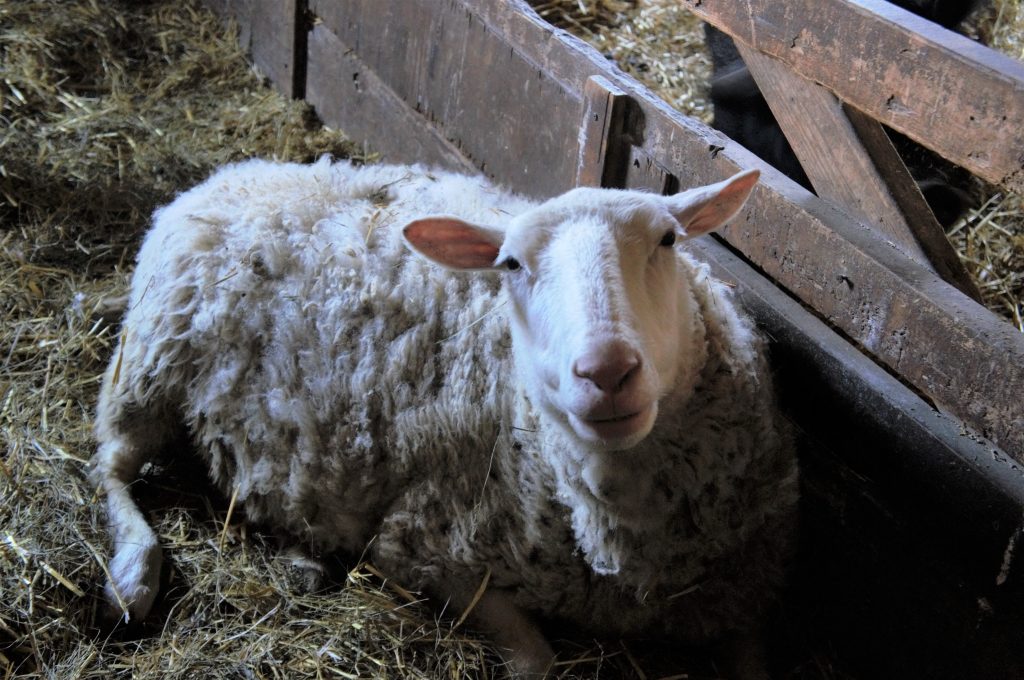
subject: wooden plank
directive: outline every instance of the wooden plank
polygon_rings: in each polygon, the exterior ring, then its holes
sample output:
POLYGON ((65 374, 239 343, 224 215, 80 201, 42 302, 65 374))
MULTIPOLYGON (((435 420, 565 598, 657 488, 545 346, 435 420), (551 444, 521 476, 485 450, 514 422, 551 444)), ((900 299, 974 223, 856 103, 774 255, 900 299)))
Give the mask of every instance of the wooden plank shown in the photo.
POLYGON ((423 118, 413 111, 380 80, 377 75, 360 60, 353 50, 344 44, 326 26, 318 25, 313 28, 308 40, 308 55, 306 97, 327 124, 343 130, 354 139, 373 140, 372 150, 385 162, 400 163, 426 163, 454 170, 471 171, 476 169, 435 128, 423 125, 423 118))
POLYGON ((579 157, 576 174, 576 185, 596 187, 615 186, 621 183, 620 172, 625 170, 625 160, 622 154, 631 145, 623 139, 628 97, 624 92, 601 76, 594 76, 585 81, 583 97, 584 102, 579 141, 579 157))
MULTIPOLYGON (((763 277, 754 273, 745 262, 713 239, 702 239, 687 246, 702 260, 711 264, 713 275, 730 284, 745 308, 753 312, 772 341, 773 353, 786 352, 789 361, 782 370, 792 372, 787 382, 785 399, 789 413, 810 433, 828 440, 841 432, 828 430, 842 420, 849 431, 836 448, 850 447, 852 464, 864 474, 890 474, 896 478, 888 482, 900 486, 899 480, 917 480, 917 491, 938 503, 943 502, 965 510, 958 520, 966 531, 981 514, 1000 524, 995 543, 1003 549, 1012 531, 1023 523, 1024 485, 1019 468, 981 439, 965 436, 960 421, 935 410, 903 383, 837 336, 831 328, 763 277), (865 450, 863 444, 883 430, 887 445, 865 450), (991 489, 984 495, 977 481, 986 480, 991 489), (829 398, 823 401, 821 389, 829 392, 829 398)), ((990 565, 993 581, 999 564, 990 565)))
MULTIPOLYGON (((870 232, 763 166, 761 187, 749 205, 749 211, 723 232, 724 238, 764 271, 842 331, 876 359, 943 408, 1024 463, 1024 414, 1019 406, 1019 395, 1024 393, 1024 335, 870 232)), ((652 160, 680 177, 681 186, 716 180, 728 175, 695 162, 705 150, 698 142, 688 142, 649 112, 645 148, 652 160)), ((730 160, 736 169, 759 166, 759 161, 734 145, 721 150, 716 161, 730 160)))
MULTIPOLYGON (((461 149, 468 149, 474 164, 495 172, 504 184, 530 195, 549 196, 572 188, 577 174, 579 126, 583 109, 582 93, 588 77, 599 74, 634 99, 638 113, 632 133, 643 156, 635 156, 636 163, 656 165, 661 171, 648 172, 648 179, 671 174, 685 187, 721 180, 742 168, 761 167, 762 180, 742 218, 724 231, 725 238, 761 269, 922 394, 1024 463, 1024 412, 1018 403, 1024 391, 1024 336, 857 223, 816 198, 722 135, 675 111, 618 70, 592 48, 543 22, 520 0, 451 0, 433 7, 430 18, 414 12, 417 3, 351 1, 343 6, 355 12, 350 16, 329 2, 335 12, 329 24, 343 26, 352 39, 342 41, 361 60, 385 49, 395 54, 373 57, 398 77, 402 99, 461 149), (434 59, 436 74, 453 72, 448 64, 474 61, 478 52, 491 56, 468 78, 450 75, 430 77, 429 45, 422 65, 401 64, 418 58, 403 47, 428 32, 440 51, 434 59), (502 125, 482 125, 493 105, 497 82, 502 90, 502 125), (473 52, 465 51, 471 26, 473 52)), ((394 130, 379 130, 369 139, 386 142, 394 130)))
POLYGON ((875 120, 848 105, 844 105, 843 110, 904 218, 909 229, 928 254, 930 261, 941 277, 978 302, 982 302, 982 297, 977 285, 966 269, 918 185, 910 174, 885 128, 875 120))
POLYGON ((987 180, 1017 191, 1024 190, 1024 64, 881 0, 829 0, 721 2, 682 0, 693 12, 746 45, 789 63, 797 73, 828 88, 844 101, 987 180))
POLYGON ((457 0, 438 3, 432 0, 350 0, 344 3, 316 0, 310 5, 320 21, 357 54, 408 107, 431 120, 440 133, 487 176, 515 185, 521 192, 539 197, 551 192, 550 176, 557 176, 565 189, 575 179, 580 99, 578 93, 567 98, 561 86, 504 40, 495 40, 490 28, 480 20, 477 11, 457 0))
POLYGON ((809 619, 807 630, 822 630, 840 658, 868 669, 864 677, 1021 677, 1024 667, 1018 651, 1024 642, 1024 625, 1019 615, 1024 590, 1019 565, 1006 561, 1008 548, 1021 538, 1024 492, 1019 467, 983 442, 964 435, 959 422, 933 410, 908 388, 842 340, 827 326, 713 239, 698 239, 688 244, 698 258, 711 264, 713 276, 727 282, 770 339, 770 353, 784 411, 800 428, 803 524, 801 557, 792 598, 786 603, 791 615, 809 619), (982 601, 991 615, 979 616, 982 601))
MULTIPOLYGON (((701 124, 678 113, 633 80, 622 74, 588 45, 543 23, 521 0, 475 0, 472 11, 491 27, 496 39, 507 42, 565 87, 566 96, 581 92, 586 78, 600 73, 636 100, 644 123, 639 135, 646 156, 686 186, 718 181, 743 168, 761 167, 762 180, 743 217, 725 230, 724 238, 788 291, 814 309, 884 365, 979 434, 989 438, 1024 463, 1024 412, 1019 403, 1024 387, 1024 335, 850 219, 823 203, 739 146, 701 124)), ((557 191, 558 175, 550 177, 551 192, 557 191)))
POLYGON ((305 24, 306 0, 249 0, 252 4, 252 36, 249 48, 254 61, 280 92, 292 98, 304 98, 306 41, 307 28, 305 24))
POLYGON ((740 44, 738 50, 766 99, 818 196, 841 207, 851 217, 877 229, 911 258, 935 271, 945 280, 976 301, 982 302, 981 295, 879 123, 859 114, 859 127, 854 126, 842 104, 831 92, 791 71, 785 63, 740 44), (895 197, 891 186, 898 186, 904 199, 901 204, 895 197), (871 151, 866 147, 861 131, 873 142, 871 151), (883 176, 876 165, 876 157, 888 172, 883 176))
POLYGON ((238 25, 240 45, 251 57, 256 65, 274 85, 277 90, 289 97, 300 98, 304 97, 306 37, 305 17, 306 11, 306 0, 206 0, 206 4, 226 21, 233 20, 238 25))

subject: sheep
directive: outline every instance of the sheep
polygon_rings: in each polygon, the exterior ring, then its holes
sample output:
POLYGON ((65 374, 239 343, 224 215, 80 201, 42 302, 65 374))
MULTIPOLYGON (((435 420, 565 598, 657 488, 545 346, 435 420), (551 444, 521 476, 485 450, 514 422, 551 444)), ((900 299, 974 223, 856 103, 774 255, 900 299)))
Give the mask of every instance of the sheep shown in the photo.
MULTIPOLYGON (((120 342, 101 385, 96 421, 95 480, 106 496, 113 551, 105 593, 112 610, 135 622, 148 615, 158 588, 162 550, 128 490, 144 463, 184 427, 221 488, 244 504, 248 518, 290 536, 312 556, 336 552, 367 555, 389 578, 464 611, 504 651, 514 673, 543 675, 555 657, 533 618, 559 618, 601 635, 656 634, 691 642, 756 639, 758 624, 776 600, 794 548, 798 490, 796 457, 777 410, 761 337, 732 301, 729 289, 676 244, 719 228, 740 211, 757 180, 757 170, 668 197, 631 191, 579 188, 540 204, 471 177, 417 166, 358 166, 325 159, 308 166, 254 160, 226 167, 157 212, 138 256, 120 342)), ((738 651, 754 667, 759 652, 738 651)))

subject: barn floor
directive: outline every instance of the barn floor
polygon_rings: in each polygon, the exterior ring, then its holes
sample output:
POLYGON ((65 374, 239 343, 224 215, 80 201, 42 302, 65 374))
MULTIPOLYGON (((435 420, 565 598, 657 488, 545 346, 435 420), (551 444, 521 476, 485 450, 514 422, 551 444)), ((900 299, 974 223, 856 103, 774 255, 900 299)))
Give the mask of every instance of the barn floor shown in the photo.
MULTIPOLYGON (((108 551, 102 509, 86 476, 93 447, 90 428, 98 382, 118 335, 117 321, 135 250, 153 209, 227 161, 256 156, 308 162, 324 153, 372 161, 337 132, 322 127, 304 104, 287 101, 263 85, 227 31, 197 1, 5 0, 0 9, 0 306, 7 312, 0 336, 0 429, 4 445, 0 467, 0 676, 32 678, 146 678, 503 677, 494 654, 482 643, 356 558, 338 563, 334 586, 310 595, 271 538, 244 526, 242 514, 204 483, 205 475, 188 453, 152 466, 138 490, 165 546, 165 592, 152 619, 140 627, 113 626, 103 621, 99 596, 108 551)), ((710 678, 718 675, 701 653, 661 649, 641 641, 587 641, 559 641, 562 677, 710 678)), ((848 677, 812 628, 791 615, 780 629, 776 678, 839 680, 848 677)))

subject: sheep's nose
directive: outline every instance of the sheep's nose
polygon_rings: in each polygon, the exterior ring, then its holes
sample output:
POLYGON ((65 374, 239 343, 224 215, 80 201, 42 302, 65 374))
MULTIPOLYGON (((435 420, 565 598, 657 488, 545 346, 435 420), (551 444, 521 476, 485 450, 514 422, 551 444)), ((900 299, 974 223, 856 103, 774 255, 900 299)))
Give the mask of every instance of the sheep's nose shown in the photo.
POLYGON ((623 390, 633 376, 637 374, 641 364, 639 353, 624 343, 607 343, 588 350, 573 363, 573 374, 579 378, 594 384, 600 391, 609 394, 615 394, 623 390))

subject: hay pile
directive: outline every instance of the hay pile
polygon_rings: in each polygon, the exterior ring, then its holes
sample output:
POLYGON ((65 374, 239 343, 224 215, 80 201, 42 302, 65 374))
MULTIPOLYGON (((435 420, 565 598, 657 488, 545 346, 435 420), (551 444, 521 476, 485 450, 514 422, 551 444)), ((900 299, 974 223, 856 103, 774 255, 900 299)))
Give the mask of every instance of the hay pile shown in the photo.
MULTIPOLYGON (((102 624, 100 592, 109 549, 102 508, 86 475, 93 448, 91 421, 100 377, 117 339, 120 297, 125 293, 134 256, 152 210, 226 162, 256 155, 307 162, 327 152, 342 158, 355 152, 340 133, 322 127, 304 104, 288 101, 269 89, 250 68, 232 35, 197 1, 5 0, 0 6, 0 303, 5 315, 0 337, 0 652, 1 678, 386 678, 485 678, 506 676, 494 650, 357 558, 335 564, 334 583, 324 592, 311 594, 274 541, 246 526, 240 512, 206 483, 206 473, 182 444, 175 457, 147 467, 135 491, 165 547, 165 584, 152 617, 136 631, 102 624)), ((559 677, 670 677, 683 664, 713 676, 705 660, 682 662, 679 653, 642 655, 614 640, 604 649, 598 644, 560 643, 559 677)))
MULTIPOLYGON (((224 163, 254 155, 307 162, 326 152, 341 157, 355 153, 340 133, 321 127, 305 104, 287 101, 267 88, 247 64, 230 32, 194 0, 4 0, 0 5, 0 307, 5 314, 0 339, 0 678, 148 678, 502 677, 493 651, 359 560, 337 565, 337 583, 325 593, 309 594, 271 539, 246 528, 239 513, 205 483, 205 472, 189 460, 152 465, 138 489, 167 553, 165 596, 149 622, 138 631, 102 627, 99 594, 108 552, 103 513, 85 473, 92 452, 91 421, 99 379, 117 337, 118 299, 125 292, 134 254, 152 210, 224 163)), ((680 658, 675 649, 667 662, 614 641, 605 646, 560 644, 562 677, 657 677, 679 672, 680 658)), ((828 661, 800 651, 791 678, 838 678, 828 661)), ((680 107, 700 115, 705 74, 681 85, 680 107)), ((652 71, 666 83, 707 66, 697 51, 686 68, 652 71)), ((602 0, 603 24, 611 25, 632 3, 602 0)), ((586 1, 574 0, 566 19, 587 25, 586 1)), ((609 42, 605 49, 629 67, 624 51, 609 42)), ((701 36, 693 21, 683 41, 689 46, 701 36)), ((652 72, 645 57, 634 61, 635 73, 652 72)), ((685 666, 713 674, 697 659, 685 666)))
MULTIPOLYGON (((705 49, 701 22, 676 0, 532 0, 535 9, 547 20, 582 37, 681 112, 709 123, 712 115, 708 94, 711 73, 710 56, 705 49)), ((1024 197, 984 186, 982 205, 969 213, 949 230, 949 237, 977 284, 989 309, 1006 318, 1024 332, 1024 197)), ((994 0, 967 21, 966 33, 1017 59, 1024 59, 1024 2, 1020 0, 994 0)))
POLYGON ((138 241, 153 208, 227 161, 253 156, 309 161, 324 153, 347 156, 352 150, 339 133, 320 127, 305 105, 287 101, 264 86, 226 30, 195 2, 164 1, 8 0, 0 4, 0 303, 4 316, 0 344, 0 602, 0 678, 171 678, 470 677, 484 675, 485 648, 445 622, 438 626, 430 609, 402 599, 366 565, 347 564, 330 594, 304 595, 297 578, 260 535, 242 531, 238 512, 225 530, 226 508, 223 499, 203 486, 204 472, 179 465, 152 469, 140 488, 168 551, 168 595, 148 626, 132 634, 99 626, 98 597, 108 550, 101 509, 85 471, 93 449, 90 427, 98 381, 116 339, 118 310, 107 301, 123 294, 138 241))

